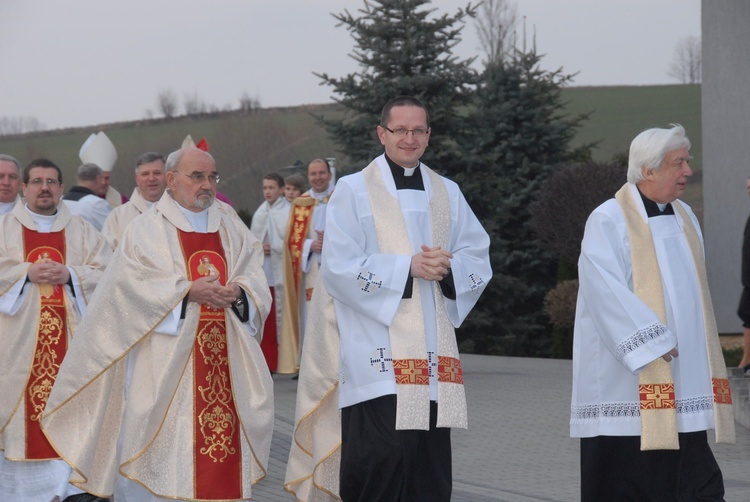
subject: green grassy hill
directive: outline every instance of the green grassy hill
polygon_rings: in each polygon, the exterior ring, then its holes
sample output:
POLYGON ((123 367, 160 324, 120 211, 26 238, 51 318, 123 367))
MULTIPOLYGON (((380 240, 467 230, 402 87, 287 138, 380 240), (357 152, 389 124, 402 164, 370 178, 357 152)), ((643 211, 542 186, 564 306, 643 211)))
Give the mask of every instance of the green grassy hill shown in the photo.
POLYGON ((103 129, 115 145, 118 153, 118 161, 112 173, 112 185, 129 196, 134 187, 134 168, 137 157, 145 151, 157 151, 166 154, 179 148, 186 135, 190 134, 196 143, 205 136, 222 178, 219 190, 229 196, 237 208, 253 211, 262 201, 262 175, 275 170, 285 176, 293 171, 284 168, 299 160, 305 163, 315 157, 336 157, 342 161, 346 161, 333 142, 315 120, 313 114, 333 117, 343 114, 335 105, 310 106, 268 109, 251 113, 227 112, 198 117, 180 117, 170 120, 163 119, 100 125, 83 128, 67 129, 13 137, 0 137, 0 152, 15 156, 24 164, 38 157, 48 157, 61 167, 66 187, 74 186, 77 168, 80 164, 78 151, 88 135, 103 129))
MULTIPOLYGON (((16 156, 24 164, 37 157, 48 157, 62 167, 67 187, 73 186, 79 162, 78 150, 90 133, 104 130, 116 146, 119 158, 112 175, 113 185, 129 196, 134 186, 133 175, 134 161, 144 151, 159 151, 166 154, 178 148, 186 135, 190 133, 195 140, 206 137, 223 179, 219 189, 231 198, 237 208, 252 211, 262 202, 261 179, 266 172, 277 171, 284 175, 292 172, 284 168, 299 160, 304 163, 315 157, 336 157, 338 166, 346 166, 348 161, 322 127, 317 124, 312 113, 333 118, 344 114, 336 104, 267 109, 252 113, 228 112, 198 117, 180 117, 170 120, 138 121, 45 132, 14 137, 0 137, 0 152, 16 156)), ((664 127, 673 122, 684 124, 693 144, 695 176, 685 198, 700 216, 702 208, 700 174, 701 166, 700 85, 670 85, 662 86, 580 87, 563 89, 563 96, 568 114, 591 113, 575 139, 575 144, 597 142, 592 154, 595 160, 605 161, 620 153, 627 153, 631 139, 642 130, 651 127, 664 127)))
POLYGON ((691 164, 695 172, 687 188, 684 198, 702 221, 702 139, 701 116, 701 85, 590 87, 567 88, 563 90, 563 99, 567 102, 566 111, 572 115, 590 113, 590 117, 579 131, 574 141, 575 145, 598 142, 592 153, 596 161, 608 161, 618 154, 627 154, 632 139, 643 130, 654 127, 666 127, 671 123, 678 123, 684 126, 692 144, 691 154, 694 158, 691 164))

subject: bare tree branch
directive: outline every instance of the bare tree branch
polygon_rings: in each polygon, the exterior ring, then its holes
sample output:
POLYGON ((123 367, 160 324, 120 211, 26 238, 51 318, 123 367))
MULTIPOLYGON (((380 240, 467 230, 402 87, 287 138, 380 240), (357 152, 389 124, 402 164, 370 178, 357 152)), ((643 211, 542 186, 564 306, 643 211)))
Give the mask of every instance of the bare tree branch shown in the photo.
POLYGON ((700 37, 690 36, 684 39, 676 46, 674 59, 667 74, 685 84, 693 84, 701 82, 701 65, 702 61, 701 50, 701 41, 700 37))
POLYGON ((0 136, 43 131, 46 127, 34 117, 28 116, 6 116, 0 118, 0 136))
POLYGON ((178 104, 177 96, 171 88, 168 88, 160 91, 157 97, 157 109, 163 114, 165 118, 170 119, 176 115, 178 104))
POLYGON ((199 96, 197 92, 192 93, 194 94, 185 94, 183 101, 183 106, 186 115, 202 115, 208 112, 209 108, 205 101, 201 98, 199 96))
POLYGON ((494 64, 501 63, 506 57, 512 46, 512 39, 518 19, 517 6, 508 0, 485 0, 479 5, 480 11, 476 18, 475 25, 481 46, 487 56, 487 64, 494 64))

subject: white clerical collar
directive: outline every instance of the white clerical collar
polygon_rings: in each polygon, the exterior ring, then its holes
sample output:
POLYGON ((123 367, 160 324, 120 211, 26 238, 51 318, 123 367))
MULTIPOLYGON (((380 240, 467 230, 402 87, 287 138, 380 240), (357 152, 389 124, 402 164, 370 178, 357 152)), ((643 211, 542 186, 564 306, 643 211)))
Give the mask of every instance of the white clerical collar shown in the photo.
POLYGON ((38 232, 43 233, 50 233, 57 215, 57 211, 52 215, 44 215, 36 213, 29 209, 28 205, 26 202, 25 208, 31 216, 31 217, 35 224, 38 232))
POLYGON ((194 212, 185 208, 175 201, 179 208, 183 213, 194 230, 199 233, 207 233, 208 208, 199 212, 194 212))
POLYGON ((667 203, 658 203, 658 202, 656 203, 660 211, 663 212, 667 206, 669 204, 667 203))
POLYGON ((16 203, 14 200, 13 202, 3 203, 5 202, 0 202, 0 214, 5 214, 11 212, 16 203))
POLYGON ((310 193, 310 196, 316 199, 321 201, 327 197, 332 191, 332 187, 329 186, 323 193, 318 193, 311 189, 309 193, 310 193))
POLYGON ((148 201, 144 199, 144 201, 146 205, 147 208, 149 209, 155 205, 158 201, 158 200, 153 202, 149 201, 148 201))
POLYGON ((403 168, 404 170, 404 176, 409 177, 413 176, 416 169, 418 169, 419 166, 415 166, 417 167, 409 168, 403 168))

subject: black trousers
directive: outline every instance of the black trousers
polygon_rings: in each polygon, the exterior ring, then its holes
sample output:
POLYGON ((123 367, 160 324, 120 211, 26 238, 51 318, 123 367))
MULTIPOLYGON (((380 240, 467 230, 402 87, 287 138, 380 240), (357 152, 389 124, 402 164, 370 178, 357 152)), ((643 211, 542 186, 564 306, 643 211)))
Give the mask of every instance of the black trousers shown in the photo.
POLYGON ((581 475, 582 489, 581 498, 583 502, 619 501, 656 502, 689 501, 723 501, 724 491, 723 477, 708 443, 706 431, 679 434, 679 450, 662 450, 640 451, 640 436, 601 436, 581 439, 581 475))
POLYGON ((396 395, 388 395, 342 409, 342 439, 340 481, 340 495, 345 502, 449 502, 452 488, 452 464, 449 428, 436 428, 437 414, 437 403, 430 402, 430 430, 396 430, 396 395))

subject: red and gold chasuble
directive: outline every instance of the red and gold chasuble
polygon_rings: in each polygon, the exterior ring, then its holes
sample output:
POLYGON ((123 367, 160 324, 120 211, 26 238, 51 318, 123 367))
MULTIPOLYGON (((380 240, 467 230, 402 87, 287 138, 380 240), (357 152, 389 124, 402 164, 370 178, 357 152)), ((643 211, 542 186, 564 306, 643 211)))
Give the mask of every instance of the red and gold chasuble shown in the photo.
MULTIPOLYGON (((60 458, 41 430, 40 423, 41 417, 67 350, 67 333, 64 291, 62 285, 39 284, 40 304, 39 322, 37 327, 36 342, 29 377, 24 394, 26 434, 26 458, 37 460, 60 458)), ((25 261, 31 263, 52 262, 65 263, 65 240, 64 231, 45 233, 37 232, 23 227, 25 261)))
MULTIPOLYGON (((242 498, 240 424, 234 401, 229 368, 225 311, 213 309, 202 304, 194 344, 194 418, 194 498, 209 500, 242 498)), ((178 232, 190 280, 195 280, 205 276, 219 274, 219 282, 224 285, 227 278, 227 268, 224 252, 218 232, 212 233, 178 232)))

